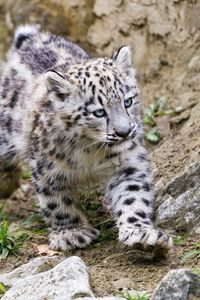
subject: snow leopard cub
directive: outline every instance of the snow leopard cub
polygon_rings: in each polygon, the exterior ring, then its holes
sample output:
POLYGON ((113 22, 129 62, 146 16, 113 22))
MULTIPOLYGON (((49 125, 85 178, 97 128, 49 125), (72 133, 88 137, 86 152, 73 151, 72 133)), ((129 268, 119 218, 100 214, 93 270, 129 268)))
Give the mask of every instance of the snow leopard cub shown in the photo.
POLYGON ((49 235, 50 247, 57 250, 66 250, 78 247, 85 247, 98 237, 99 232, 90 226, 79 208, 76 191, 78 186, 82 186, 89 182, 105 182, 105 202, 112 212, 119 230, 119 239, 122 243, 132 246, 136 244, 147 245, 169 249, 172 245, 172 239, 161 230, 155 228, 152 222, 153 183, 152 175, 147 156, 147 152, 143 144, 143 131, 140 116, 140 107, 139 92, 135 76, 135 71, 131 63, 131 55, 129 47, 122 47, 110 58, 90 58, 86 52, 75 44, 68 41, 61 37, 38 31, 34 26, 25 25, 19 27, 15 33, 13 44, 8 56, 8 60, 1 79, 0 98, 0 159, 1 189, 6 186, 9 192, 13 190, 14 173, 19 174, 21 161, 27 161, 31 169, 33 182, 40 204, 43 213, 50 231, 49 235))

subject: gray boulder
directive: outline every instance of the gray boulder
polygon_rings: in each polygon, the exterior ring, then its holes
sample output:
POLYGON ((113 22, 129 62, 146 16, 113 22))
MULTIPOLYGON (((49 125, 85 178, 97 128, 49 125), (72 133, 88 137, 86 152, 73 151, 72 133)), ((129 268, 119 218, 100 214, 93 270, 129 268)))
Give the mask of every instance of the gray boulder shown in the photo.
POLYGON ((178 230, 189 232, 193 234, 200 234, 200 160, 197 161, 185 168, 184 172, 180 173, 179 175, 172 179, 170 183, 163 189, 157 190, 155 202, 157 210, 156 213, 156 222, 158 226, 162 226, 178 230))
POLYGON ((42 300, 46 299, 50 300, 59 299, 66 299, 84 297, 93 297, 93 294, 90 288, 89 281, 89 277, 86 265, 83 262, 79 257, 74 256, 64 260, 58 264, 50 270, 43 272, 17 280, 13 286, 5 293, 1 300, 9 300, 13 299, 18 300, 42 300))
POLYGON ((167 274, 162 280, 158 286, 155 290, 151 298, 151 300, 196 300, 200 299, 200 277, 189 270, 185 269, 181 269, 177 270, 172 270, 169 272, 167 274))

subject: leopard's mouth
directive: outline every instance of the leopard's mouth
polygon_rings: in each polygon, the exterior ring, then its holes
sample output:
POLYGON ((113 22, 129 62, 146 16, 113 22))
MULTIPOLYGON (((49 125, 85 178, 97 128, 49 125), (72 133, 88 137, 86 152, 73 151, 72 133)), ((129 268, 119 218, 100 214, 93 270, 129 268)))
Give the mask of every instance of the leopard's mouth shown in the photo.
POLYGON ((134 130, 133 134, 125 139, 111 138, 107 138, 106 140, 106 144, 111 147, 113 146, 117 146, 122 145, 128 142, 132 142, 135 136, 136 136, 136 132, 134 130))
POLYGON ((128 141, 129 143, 132 142, 133 138, 132 139, 131 137, 126 139, 120 140, 107 140, 105 144, 110 147, 119 146, 126 144, 128 141))

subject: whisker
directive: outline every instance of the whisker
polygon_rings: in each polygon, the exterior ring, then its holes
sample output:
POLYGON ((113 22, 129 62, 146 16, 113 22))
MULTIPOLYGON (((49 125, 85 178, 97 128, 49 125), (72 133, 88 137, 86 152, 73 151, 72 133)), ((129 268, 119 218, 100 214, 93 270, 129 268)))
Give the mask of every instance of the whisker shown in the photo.
POLYGON ((95 158, 97 154, 103 147, 103 145, 104 147, 106 143, 104 142, 99 148, 95 154, 94 157, 95 158))

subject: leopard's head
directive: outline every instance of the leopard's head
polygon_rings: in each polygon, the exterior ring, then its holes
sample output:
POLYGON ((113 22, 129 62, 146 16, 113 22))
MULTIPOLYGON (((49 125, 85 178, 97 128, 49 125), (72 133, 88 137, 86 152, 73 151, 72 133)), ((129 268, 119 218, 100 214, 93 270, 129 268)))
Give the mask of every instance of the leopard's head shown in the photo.
POLYGON ((84 62, 69 66, 63 74, 56 71, 47 71, 46 78, 49 98, 53 103, 57 111, 62 124, 67 131, 72 131, 78 135, 93 141, 103 143, 111 147, 122 144, 130 144, 136 138, 141 127, 139 92, 135 76, 135 70, 131 62, 131 52, 129 47, 123 46, 109 58, 100 58, 90 59, 84 62))

